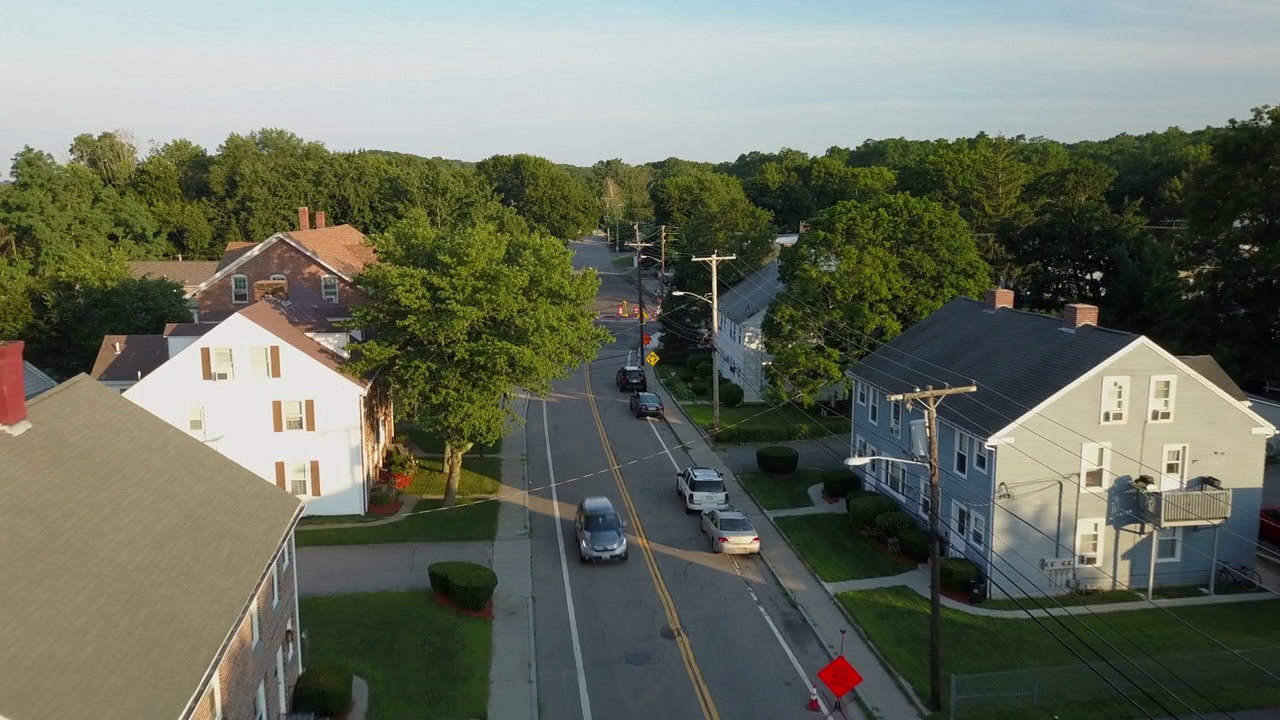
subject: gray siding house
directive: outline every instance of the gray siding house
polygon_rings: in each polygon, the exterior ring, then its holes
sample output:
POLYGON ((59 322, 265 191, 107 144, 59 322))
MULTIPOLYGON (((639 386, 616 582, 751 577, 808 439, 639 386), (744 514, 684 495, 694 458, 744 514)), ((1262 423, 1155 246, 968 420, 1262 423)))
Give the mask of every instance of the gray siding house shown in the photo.
MULTIPOLYGON (((1099 327, 1096 306, 1068 304, 1059 317, 1014 310, 1012 290, 989 290, 985 302, 958 297, 846 371, 855 382, 851 442, 853 454, 928 459, 922 408, 888 401, 885 396, 925 388, 975 384, 978 392, 946 397, 939 406, 940 508, 946 554, 970 558, 985 572, 991 596, 1023 597, 1085 589, 1133 589, 1144 593, 1149 585, 1206 584, 1218 559, 1253 567, 1267 441, 1277 430, 1249 407, 1245 396, 1210 356, 1176 358, 1143 336, 1099 327)), ((867 486, 896 499, 928 527, 928 467, 880 461, 862 467, 867 486)))

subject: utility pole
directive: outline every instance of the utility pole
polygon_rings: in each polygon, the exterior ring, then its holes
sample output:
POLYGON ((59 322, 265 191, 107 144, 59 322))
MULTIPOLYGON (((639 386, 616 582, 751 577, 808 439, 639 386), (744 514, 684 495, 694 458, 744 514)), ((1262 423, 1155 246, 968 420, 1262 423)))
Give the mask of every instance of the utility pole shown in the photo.
POLYGON ((927 385, 925 390, 886 396, 888 401, 904 401, 907 409, 911 410, 913 402, 918 401, 924 406, 929 444, 930 497, 930 707, 936 711, 941 711, 941 613, 940 572, 941 529, 940 512, 940 464, 937 437, 937 407, 945 396, 976 392, 977 386, 972 384, 964 387, 936 389, 927 385))
POLYGON ((660 225, 660 272, 659 276, 660 282, 660 297, 665 297, 666 284, 665 267, 665 254, 666 232, 666 225, 660 225))
POLYGON ((712 307, 711 330, 713 350, 713 374, 712 383, 713 405, 712 433, 716 433, 720 428, 720 386, 719 352, 717 343, 719 314, 718 309, 718 262, 726 260, 736 260, 736 255, 720 256, 715 251, 711 257, 695 257, 691 260, 702 262, 709 262, 711 270, 711 301, 712 307))
POLYGON ((628 245, 636 248, 636 258, 638 301, 637 307, 640 319, 639 355, 643 358, 645 346, 644 340, 646 316, 645 318, 642 266, 642 248, 651 247, 654 243, 645 243, 640 240, 640 234, 638 222, 634 224, 636 240, 628 245))

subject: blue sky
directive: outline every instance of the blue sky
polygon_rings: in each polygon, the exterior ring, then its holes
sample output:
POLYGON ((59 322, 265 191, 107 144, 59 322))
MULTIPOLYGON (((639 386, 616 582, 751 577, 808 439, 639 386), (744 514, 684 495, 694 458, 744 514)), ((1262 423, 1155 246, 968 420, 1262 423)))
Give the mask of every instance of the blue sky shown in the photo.
POLYGON ((874 2, 859 0, 616 0, 582 1, 295 0, 134 0, 129 3, 43 0, 0 4, 0 167, 25 144, 63 156, 77 133, 128 129, 143 147, 184 136, 213 150, 231 133, 280 126, 339 151, 364 147, 474 160, 496 153, 527 152, 578 165, 616 156, 637 163, 673 156, 710 161, 730 160, 743 152, 791 147, 819 154, 831 145, 855 146, 870 137, 949 138, 999 132, 1074 141, 1181 126, 1190 129, 1246 116, 1252 107, 1280 102, 1280 3, 1269 0, 979 0, 874 2))

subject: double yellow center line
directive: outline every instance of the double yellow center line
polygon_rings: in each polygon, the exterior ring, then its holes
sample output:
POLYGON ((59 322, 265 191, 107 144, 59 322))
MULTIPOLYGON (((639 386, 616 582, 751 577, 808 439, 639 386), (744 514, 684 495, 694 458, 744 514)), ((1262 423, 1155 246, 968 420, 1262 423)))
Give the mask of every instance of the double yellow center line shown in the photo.
POLYGON ((603 446, 609 464, 624 502, 632 519, 634 534, 641 549, 670 626, 673 632, 705 720, 720 720, 709 689, 705 683, 689 642, 684 633, 673 601, 658 568, 654 554, 645 534, 640 517, 630 496, 608 439, 590 384, 590 367, 588 363, 584 373, 586 394, 603 446))

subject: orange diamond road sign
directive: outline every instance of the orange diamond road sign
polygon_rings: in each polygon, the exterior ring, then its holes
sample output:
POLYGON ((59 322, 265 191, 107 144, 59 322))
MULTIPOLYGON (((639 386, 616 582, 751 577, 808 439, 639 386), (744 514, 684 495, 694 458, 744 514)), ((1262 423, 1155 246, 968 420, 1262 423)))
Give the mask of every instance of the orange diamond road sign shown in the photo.
POLYGON ((862 682, 863 678, 848 662, 843 656, 837 656, 833 661, 817 673, 817 676, 836 697, 840 698, 846 695, 862 682))

